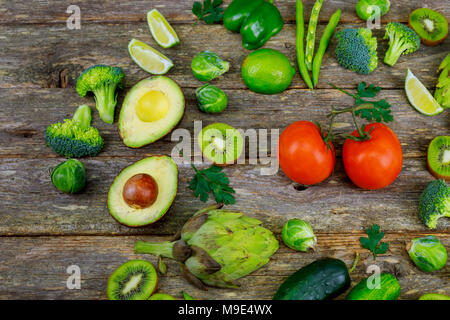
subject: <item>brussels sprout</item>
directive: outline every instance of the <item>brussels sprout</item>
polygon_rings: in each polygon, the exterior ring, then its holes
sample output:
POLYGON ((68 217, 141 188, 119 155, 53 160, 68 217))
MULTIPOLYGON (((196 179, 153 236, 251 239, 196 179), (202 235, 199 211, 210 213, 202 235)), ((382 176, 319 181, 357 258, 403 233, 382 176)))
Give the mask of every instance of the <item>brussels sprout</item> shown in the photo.
POLYGON ((210 81, 227 72, 230 66, 229 62, 223 60, 215 53, 211 52, 207 50, 196 55, 192 61, 191 66, 194 75, 198 80, 203 81, 210 81))
POLYGON ((307 252, 309 248, 313 249, 317 242, 317 240, 311 227, 308 223, 302 220, 298 219, 290 219, 284 226, 282 232, 282 239, 285 244, 289 247, 293 249, 298 251, 307 252))
POLYGON ((52 182, 57 189, 63 192, 68 193, 76 193, 80 191, 84 188, 86 181, 86 171, 83 163, 78 160, 74 159, 70 159, 66 161, 61 163, 56 167, 52 170, 51 177, 52 182))
POLYGON ((220 89, 212 85, 206 84, 196 90, 196 95, 199 109, 204 112, 209 113, 218 113, 222 112, 226 108, 228 100, 226 94, 220 89))
POLYGON ((426 272, 430 272, 435 271, 441 269, 445 266, 447 259, 447 253, 445 247, 441 243, 437 237, 433 236, 427 236, 420 238, 414 239, 407 247, 408 252, 410 257, 419 269, 426 272))
POLYGON ((356 10, 357 14, 361 19, 366 21, 371 17, 374 12, 374 10, 373 6, 377 6, 380 10, 380 17, 388 13, 388 12, 390 8, 390 1, 388 0, 359 0, 359 1, 356 6, 356 10))

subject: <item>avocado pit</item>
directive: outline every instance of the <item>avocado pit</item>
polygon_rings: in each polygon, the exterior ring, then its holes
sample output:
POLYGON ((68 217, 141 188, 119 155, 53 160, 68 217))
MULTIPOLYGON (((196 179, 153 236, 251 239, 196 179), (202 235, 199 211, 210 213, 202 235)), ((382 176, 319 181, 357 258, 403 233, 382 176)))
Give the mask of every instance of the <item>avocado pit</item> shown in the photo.
POLYGON ((139 119, 145 122, 154 122, 159 120, 165 117, 169 110, 169 101, 167 97, 163 92, 155 90, 150 90, 139 99, 136 106, 136 113, 139 119))
POLYGON ((131 207, 137 209, 142 209, 150 207, 156 200, 158 196, 158 185, 153 177, 147 174, 138 174, 133 176, 128 180, 124 186, 123 191, 123 198, 126 203, 131 207))

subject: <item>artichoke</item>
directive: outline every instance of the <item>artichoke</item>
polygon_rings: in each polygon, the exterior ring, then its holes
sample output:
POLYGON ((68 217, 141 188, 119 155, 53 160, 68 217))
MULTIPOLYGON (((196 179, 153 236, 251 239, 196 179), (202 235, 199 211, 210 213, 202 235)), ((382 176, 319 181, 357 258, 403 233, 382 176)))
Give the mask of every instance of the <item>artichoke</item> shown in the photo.
POLYGON ((189 281, 198 287, 205 289, 204 284, 211 286, 225 288, 235 288, 239 287, 236 280, 249 274, 265 265, 273 254, 277 251, 279 244, 272 232, 260 226, 261 221, 245 216, 240 212, 221 210, 222 205, 215 205, 199 211, 182 227, 180 234, 180 240, 172 242, 154 243, 137 241, 134 248, 136 253, 159 255, 179 261, 184 275, 189 281))

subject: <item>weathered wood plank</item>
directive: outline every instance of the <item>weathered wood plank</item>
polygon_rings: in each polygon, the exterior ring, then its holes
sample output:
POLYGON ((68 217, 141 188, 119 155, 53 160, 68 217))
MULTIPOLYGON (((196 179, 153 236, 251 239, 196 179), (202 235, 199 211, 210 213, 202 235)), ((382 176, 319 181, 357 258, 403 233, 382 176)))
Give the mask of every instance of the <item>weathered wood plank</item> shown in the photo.
MULTIPOLYGON (((310 222, 314 229, 320 232, 353 232, 364 228, 374 223, 380 224, 385 230, 399 232, 426 231, 427 229, 418 218, 417 208, 419 197, 425 186, 432 178, 426 169, 426 165, 424 159, 407 159, 404 164, 404 169, 399 177, 391 186, 376 192, 364 191, 352 185, 344 173, 342 163, 338 161, 336 171, 331 178, 320 184, 306 188, 297 186, 284 175, 281 170, 274 176, 261 176, 261 166, 237 165, 225 169, 236 192, 236 204, 230 207, 246 213, 263 221, 265 225, 275 232, 281 232, 282 226, 288 219, 297 217, 310 222)), ((133 229, 120 225, 110 216, 106 207, 107 192, 114 178, 123 168, 139 159, 105 158, 84 161, 88 174, 88 183, 86 189, 79 195, 68 195, 58 192, 53 186, 50 180, 49 170, 59 163, 60 159, 0 159, 0 197, 2 201, 0 212, 0 235, 81 235, 144 234, 167 235, 174 234, 195 211, 206 205, 196 199, 188 186, 194 172, 189 165, 179 165, 180 177, 177 197, 172 207, 162 220, 148 227, 133 229)), ((439 232, 450 232, 450 219, 442 218, 438 227, 439 232)))
MULTIPOLYGON (((135 37, 157 47, 151 36, 145 22, 134 23, 91 25, 84 26, 81 30, 69 30, 62 26, 27 25, 23 26, 0 26, 0 33, 2 37, 2 45, 0 49, 0 88, 21 87, 74 87, 78 76, 87 67, 98 63, 122 66, 127 76, 126 83, 128 89, 141 79, 150 76, 132 61, 127 52, 127 43, 135 37)), ((194 78, 190 69, 190 64, 194 55, 203 50, 209 49, 217 52, 225 59, 231 62, 231 68, 228 73, 213 82, 222 88, 234 88, 245 89, 241 76, 240 66, 248 53, 240 44, 240 35, 230 33, 221 26, 181 25, 176 27, 182 41, 179 46, 162 51, 174 60, 175 67, 167 73, 183 87, 198 88, 202 84, 194 78)), ((328 82, 333 82, 343 87, 354 87, 356 83, 362 80, 389 88, 403 88, 406 69, 410 67, 431 90, 437 83, 436 71, 440 63, 450 49, 449 38, 442 45, 435 47, 422 47, 418 52, 401 58, 393 69, 382 62, 388 42, 382 40, 383 29, 375 32, 379 40, 379 68, 367 76, 358 75, 339 66, 334 54, 336 39, 333 40, 324 58, 318 88, 330 88, 328 82)), ((275 37, 268 42, 267 46, 281 51, 288 56, 293 65, 296 65, 295 36, 295 25, 288 25, 275 37)), ((298 73, 294 78, 291 88, 306 88, 298 73)), ((338 28, 363 26, 362 25, 340 25, 338 28)), ((319 26, 319 33, 323 32, 324 26, 319 26)))
MULTIPOLYGON (((266 96, 242 90, 225 90, 229 98, 229 106, 224 113, 217 115, 210 115, 202 113, 197 109, 194 89, 183 89, 186 97, 186 112, 178 128, 188 129, 194 138, 194 121, 202 120, 204 126, 216 122, 224 122, 242 130, 255 129, 281 129, 298 120, 308 120, 321 122, 325 126, 327 121, 326 116, 332 106, 344 107, 354 103, 351 98, 335 90, 321 90, 311 91, 294 89, 287 91, 280 95, 266 96)), ((51 149, 45 146, 44 133, 46 126, 72 116, 77 106, 83 103, 94 105, 93 98, 79 98, 74 89, 0 89, 0 99, 3 108, 0 114, 0 157, 52 157, 57 156, 51 149)), ((392 105, 395 122, 389 124, 399 137, 404 149, 405 157, 424 157, 429 143, 435 136, 449 134, 448 123, 448 112, 432 118, 424 116, 416 112, 409 104, 403 90, 384 90, 380 96, 386 98, 392 105)), ((171 141, 171 135, 149 146, 139 149, 130 149, 123 144, 117 132, 117 125, 109 125, 100 120, 95 110, 93 125, 98 127, 105 140, 105 147, 100 156, 142 157, 148 154, 170 154, 180 140, 171 141)), ((345 116, 337 120, 340 132, 353 130, 350 116, 345 116)), ((120 109, 124 92, 120 96, 116 115, 120 109)), ((337 146, 343 141, 339 140, 337 146)))
MULTIPOLYGON (((158 8, 171 23, 193 23, 195 18, 191 11, 193 1, 161 0, 142 1, 138 0, 121 2, 120 4, 113 0, 101 1, 84 1, 80 0, 62 1, 51 0, 41 1, 12 1, 2 0, 0 4, 0 24, 41 23, 56 24, 65 23, 70 14, 65 12, 70 5, 79 5, 81 12, 82 23, 93 22, 138 22, 145 21, 145 13, 152 8, 158 8)), ((441 11, 446 17, 450 15, 449 7, 445 5, 445 1, 433 0, 415 0, 411 1, 405 0, 397 0, 391 4, 391 8, 389 14, 383 17, 383 21, 399 21, 406 22, 410 11, 416 8, 427 7, 441 11)), ((358 19, 355 10, 356 0, 350 1, 328 0, 321 10, 320 22, 326 22, 333 12, 338 8, 343 9, 342 21, 354 21, 358 19)), ((283 0, 277 0, 276 4, 285 20, 290 23, 295 21, 295 1, 283 0)), ((314 0, 304 0, 305 18, 308 20, 314 0)), ((224 0, 224 9, 232 0, 224 0)))
MULTIPOLYGON (((60 237, 56 238, 40 237, 28 238, 3 238, 0 244, 2 255, 2 263, 0 267, 0 299, 106 299, 106 286, 108 278, 115 268, 129 259, 144 258, 156 265, 156 258, 149 255, 133 255, 133 245, 136 239, 132 237, 60 237), (70 265, 78 265, 81 270, 81 290, 68 290, 65 284, 69 275, 65 272, 70 265)), ((365 273, 368 266, 374 264, 380 267, 382 272, 389 272, 396 275, 401 285, 401 299, 416 299, 425 293, 432 292, 446 294, 450 294, 450 270, 448 266, 438 272, 424 273, 417 269, 410 260, 405 249, 405 244, 411 239, 425 235, 420 233, 402 234, 387 234, 385 239, 390 245, 390 250, 387 255, 379 256, 375 262, 367 250, 361 248, 358 239, 362 234, 337 234, 318 234, 318 249, 312 253, 296 253, 281 244, 279 250, 268 264, 247 277, 240 280, 241 288, 237 290, 228 290, 211 288, 207 291, 201 291, 188 284, 180 275, 177 264, 167 260, 168 275, 160 277, 158 290, 180 298, 181 291, 185 290, 198 299, 271 299, 281 282, 299 268, 319 258, 330 257, 341 259, 350 267, 356 251, 362 255, 357 268, 351 276, 353 285, 370 274, 365 273)), ((447 248, 450 244, 450 237, 446 234, 436 234, 447 248)), ((152 237, 144 237, 149 241, 161 241, 166 238, 152 237)))

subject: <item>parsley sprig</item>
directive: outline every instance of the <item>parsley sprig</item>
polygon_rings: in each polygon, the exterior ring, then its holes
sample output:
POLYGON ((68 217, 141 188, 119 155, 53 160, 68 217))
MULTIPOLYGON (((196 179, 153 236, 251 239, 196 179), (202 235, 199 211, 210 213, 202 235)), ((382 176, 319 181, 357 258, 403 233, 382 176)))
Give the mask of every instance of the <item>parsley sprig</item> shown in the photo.
POLYGON ((209 197, 209 193, 212 193, 216 202, 218 203, 222 203, 226 205, 235 203, 235 199, 234 195, 235 191, 232 187, 229 186, 230 183, 228 178, 224 172, 223 172, 221 167, 213 166, 203 170, 199 170, 195 165, 191 164, 196 173, 194 177, 190 183, 190 189, 194 191, 195 197, 199 197, 202 202, 206 202, 209 197))
POLYGON ((197 16, 196 23, 200 20, 203 20, 207 24, 212 24, 216 22, 220 22, 223 18, 224 9, 221 6, 224 0, 203 0, 203 6, 200 1, 195 1, 192 8, 192 11, 195 16, 197 16))
POLYGON ((375 224, 371 228, 367 228, 366 231, 368 238, 362 237, 360 238, 360 242, 363 248, 365 248, 371 251, 375 261, 377 254, 385 254, 389 248, 389 244, 384 242, 380 242, 384 236, 384 232, 380 231, 380 226, 375 224))
POLYGON ((365 98, 375 98, 376 96, 382 89, 381 87, 376 87, 372 84, 368 85, 364 82, 360 82, 357 89, 358 94, 355 95, 332 84, 331 85, 336 89, 354 98, 355 100, 355 114, 360 117, 369 121, 384 122, 392 122, 393 118, 391 110, 391 106, 385 99, 377 100, 378 101, 362 99, 365 98))
POLYGON ((327 148, 331 149, 331 141, 337 136, 339 136, 356 141, 363 141, 370 140, 373 127, 367 132, 365 130, 365 125, 360 126, 357 121, 357 117, 370 121, 383 122, 387 123, 393 121, 393 117, 390 104, 385 99, 377 100, 374 99, 382 89, 373 85, 368 85, 364 82, 360 82, 357 89, 357 94, 353 94, 332 84, 329 84, 336 89, 354 98, 355 102, 352 107, 337 109, 333 107, 331 112, 327 117, 331 119, 329 126, 328 134, 318 125, 322 133, 323 140, 327 144, 327 148), (333 133, 333 127, 335 119, 337 116, 346 113, 351 113, 352 115, 354 124, 358 132, 358 136, 351 135, 346 133, 338 134, 333 133))

